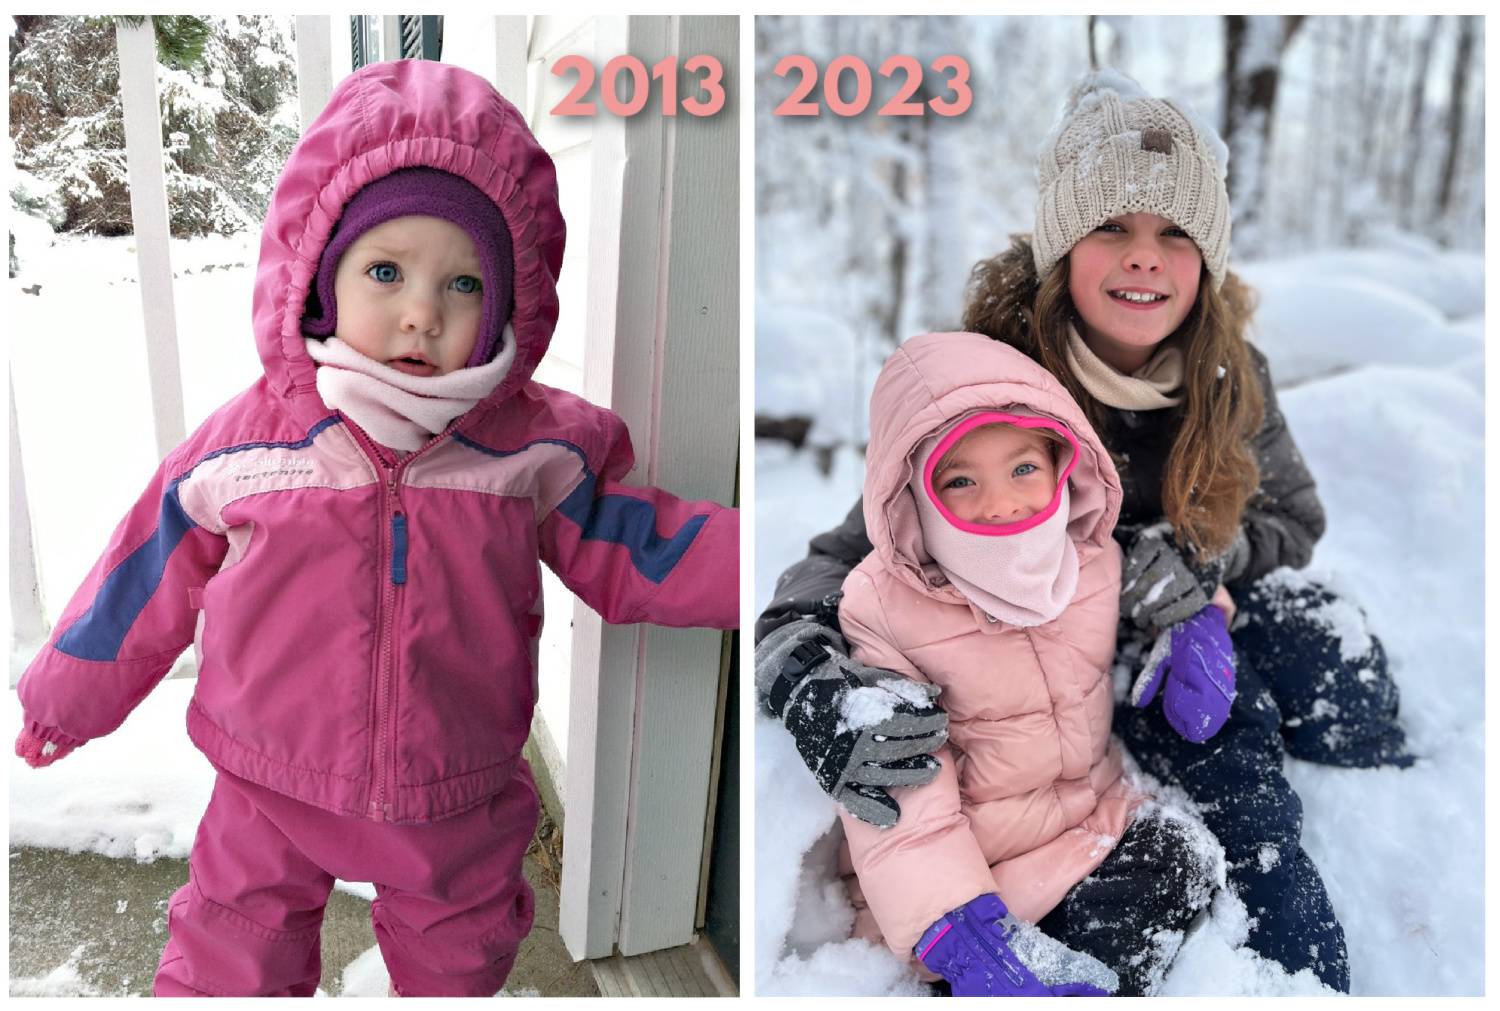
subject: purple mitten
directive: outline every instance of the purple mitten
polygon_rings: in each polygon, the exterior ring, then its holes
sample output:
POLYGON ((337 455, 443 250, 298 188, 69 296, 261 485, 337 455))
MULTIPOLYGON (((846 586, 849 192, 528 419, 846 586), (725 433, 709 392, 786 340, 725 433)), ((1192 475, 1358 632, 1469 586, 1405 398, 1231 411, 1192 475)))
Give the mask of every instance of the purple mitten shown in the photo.
POLYGON ((914 951, 929 970, 942 976, 950 985, 954 996, 1106 996, 1118 989, 1118 978, 1112 970, 1091 956, 1073 950, 1010 915, 998 894, 982 894, 938 919, 920 938, 914 951), (1046 983, 1037 974, 1048 977, 1046 983))
POLYGON ((1235 696, 1235 665, 1233 649, 1222 610, 1210 604, 1159 635, 1132 690, 1131 703, 1138 708, 1148 705, 1160 689, 1163 697, 1163 710, 1169 724, 1186 740, 1199 744, 1213 737, 1227 721, 1235 696))
POLYGON ((23 727, 15 743, 15 754, 23 759, 31 768, 39 768, 47 766, 67 755, 78 746, 74 743, 59 743, 45 740, 33 733, 30 729, 23 727))

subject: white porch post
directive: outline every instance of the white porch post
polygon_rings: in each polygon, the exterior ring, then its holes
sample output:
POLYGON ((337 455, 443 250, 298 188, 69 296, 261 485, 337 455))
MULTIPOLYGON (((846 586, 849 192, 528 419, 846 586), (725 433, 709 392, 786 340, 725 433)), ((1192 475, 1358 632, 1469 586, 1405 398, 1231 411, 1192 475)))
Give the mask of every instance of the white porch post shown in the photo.
POLYGON ((332 56, 330 15, 296 15, 294 20, 296 41, 297 81, 301 132, 305 133, 310 124, 321 112, 326 105, 332 91, 332 56))
POLYGON ((10 480, 9 487, 10 528, 9 535, 9 583, 11 622, 11 642, 10 687, 14 688, 26 664, 45 642, 48 630, 40 590, 39 571, 35 552, 21 447, 19 439, 13 380, 8 374, 10 480))
POLYGON ((158 459, 162 458, 185 438, 185 417, 176 330, 169 242, 169 223, 161 139, 161 125, 156 83, 156 49, 152 22, 148 16, 138 29, 116 22, 133 228, 137 248, 158 459))
MULTIPOLYGON (((733 501, 738 446, 739 222, 737 94, 738 19, 733 17, 667 17, 666 52, 683 60, 705 52, 722 60, 728 99, 719 114, 705 119, 687 115, 656 121, 665 124, 665 206, 660 209, 667 261, 658 265, 662 311, 653 333, 633 335, 632 347, 616 342, 616 356, 652 358, 655 374, 646 480, 688 498, 733 501)), ((694 932, 709 801, 723 642, 722 632, 644 627, 619 947, 627 956, 688 943, 694 932)))
MULTIPOLYGON (((575 603, 567 745, 563 869, 560 886, 559 931, 573 959, 606 957, 612 953, 618 930, 641 626, 609 626, 588 607, 575 603)), ((629 365, 629 358, 616 353, 617 338, 627 340, 630 333, 654 333, 655 299, 639 297, 656 289, 655 266, 659 227, 660 133, 617 117, 599 117, 593 124, 589 247, 586 251, 589 288, 586 322, 589 344, 584 381, 586 397, 621 412, 637 440, 645 411, 632 418, 620 401, 630 383, 616 374, 616 365, 629 365), (648 203, 652 214, 637 214, 648 203)), ((600 18, 595 21, 595 52, 632 53, 639 40, 642 18, 600 18)))
POLYGON ((525 115, 527 111, 527 91, 528 41, 526 17, 522 16, 497 16, 493 18, 495 50, 495 67, 492 79, 500 93, 525 115))
MULTIPOLYGON (((659 484, 684 497, 731 501, 737 456, 738 268, 737 130, 732 107, 712 119, 680 124, 659 116, 599 117, 594 132, 585 394, 619 413, 630 427, 638 463, 630 479, 659 484)), ((560 932, 574 958, 640 953, 688 942, 693 933, 712 758, 722 636, 712 631, 605 625, 581 604, 575 612, 560 932)), ((737 53, 736 18, 632 17, 597 21, 596 53, 632 53, 650 66, 668 54, 695 55, 706 47, 725 62, 725 82, 732 82, 737 53)))

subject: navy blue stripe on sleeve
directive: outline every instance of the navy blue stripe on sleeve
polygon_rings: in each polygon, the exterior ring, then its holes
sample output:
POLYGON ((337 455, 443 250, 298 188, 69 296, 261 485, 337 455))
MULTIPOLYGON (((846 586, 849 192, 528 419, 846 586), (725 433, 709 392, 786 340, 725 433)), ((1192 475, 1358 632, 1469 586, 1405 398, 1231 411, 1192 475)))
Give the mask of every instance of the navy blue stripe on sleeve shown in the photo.
POLYGON ((153 535, 122 562, 107 576, 89 609, 57 640, 56 649, 83 660, 110 661, 116 659, 125 636, 160 584, 168 560, 186 534, 197 525, 184 511, 178 497, 180 478, 169 487, 163 498, 157 527, 153 535))
POLYGON ((455 432, 454 440, 475 450, 494 457, 511 456, 537 444, 551 444, 565 447, 578 456, 585 477, 556 510, 579 527, 581 539, 614 543, 627 548, 633 566, 647 580, 659 584, 667 577, 690 546, 707 520, 707 515, 692 516, 671 538, 664 538, 656 532, 656 506, 652 503, 626 495, 610 494, 595 497, 597 481, 581 448, 568 441, 551 438, 538 439, 510 451, 494 450, 455 432))
POLYGON ((157 527, 152 536, 109 573, 90 607, 56 642, 57 649, 81 660, 115 661, 126 635, 160 584, 168 560, 186 534, 197 525, 186 513, 180 503, 178 488, 202 463, 223 455, 258 448, 302 449, 311 446, 318 434, 341 419, 333 414, 316 424, 303 439, 287 442, 260 441, 226 447, 207 454, 172 482, 163 496, 157 527))
POLYGON ((559 506, 557 510, 580 527, 582 539, 608 542, 624 546, 638 572, 651 582, 659 584, 667 577, 689 547, 707 520, 707 515, 692 516, 671 538, 664 538, 656 532, 656 510, 653 503, 627 496, 611 494, 595 497, 596 480, 592 473, 585 472, 585 478, 559 506))

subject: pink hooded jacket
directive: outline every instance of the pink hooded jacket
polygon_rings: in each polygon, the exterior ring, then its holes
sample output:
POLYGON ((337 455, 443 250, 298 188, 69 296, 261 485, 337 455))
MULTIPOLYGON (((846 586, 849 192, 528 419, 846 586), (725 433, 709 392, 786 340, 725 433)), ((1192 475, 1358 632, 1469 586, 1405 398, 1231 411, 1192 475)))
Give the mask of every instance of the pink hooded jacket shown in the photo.
POLYGON ((1082 412, 1056 379, 1016 349, 973 333, 944 333, 916 337, 899 347, 880 374, 872 396, 863 512, 874 551, 846 578, 839 618, 856 660, 943 686, 940 701, 950 715, 950 742, 937 753, 943 767, 933 784, 893 791, 903 810, 896 826, 883 830, 843 815, 850 867, 857 876, 858 934, 883 937, 893 951, 908 958, 920 934, 939 917, 980 894, 996 891, 1015 915, 1032 923, 1050 911, 1068 890, 1100 864, 1123 832, 1140 797, 1122 779, 1122 747, 1110 736, 1113 706, 1109 669, 1114 655, 1121 570, 1120 550, 1111 535, 1122 496, 1116 469, 1082 412), (1078 557, 1078 589, 1059 617, 1044 624, 1023 628, 992 619, 950 586, 925 551, 912 488, 913 453, 926 438, 973 412, 1011 405, 1060 421, 1075 434, 1081 449, 1071 475, 1067 531, 1078 557))
POLYGON ((536 647, 543 606, 539 558, 607 621, 730 628, 738 626, 738 512, 709 502, 684 502, 658 490, 620 485, 634 462, 628 434, 617 415, 529 379, 553 335, 564 238, 553 165, 516 110, 484 79, 451 65, 410 60, 371 65, 343 80, 288 160, 267 213, 253 298, 253 328, 266 374, 209 418, 168 456, 97 562, 18 686, 28 729, 46 740, 72 745, 114 731, 191 642, 197 649, 199 674, 187 721, 191 739, 218 768, 331 812, 398 822, 431 821, 477 805, 509 784, 529 731, 536 694, 536 647), (318 260, 344 205, 366 182, 409 166, 430 166, 462 176, 496 201, 514 240, 516 361, 497 389, 418 451, 390 466, 365 434, 320 400, 299 323, 318 260))

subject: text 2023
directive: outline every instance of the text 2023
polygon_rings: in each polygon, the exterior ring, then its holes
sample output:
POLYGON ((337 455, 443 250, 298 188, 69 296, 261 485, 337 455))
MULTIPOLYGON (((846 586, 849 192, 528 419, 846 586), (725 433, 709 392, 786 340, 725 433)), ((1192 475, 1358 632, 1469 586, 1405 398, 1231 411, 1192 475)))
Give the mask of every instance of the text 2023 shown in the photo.
MULTIPOLYGON (((922 85, 924 69, 915 57, 904 55, 891 56, 882 63, 878 72, 882 77, 894 77, 898 72, 905 75, 896 93, 877 110, 878 116, 922 116, 928 108, 938 115, 950 117, 961 115, 971 107, 973 95, 968 83, 970 71, 967 61, 961 56, 948 54, 934 60, 930 68, 941 76, 941 84, 953 96, 933 98, 925 103, 910 101, 922 85)), ((841 55, 832 60, 824 72, 823 97, 830 111, 839 116, 850 117, 861 115, 869 106, 874 92, 870 66, 857 56, 841 55), (841 82, 846 74, 852 75, 855 87, 854 98, 846 101, 841 94, 841 82)), ((776 116, 820 116, 822 107, 816 102, 806 100, 817 86, 818 66, 809 56, 795 54, 781 58, 773 69, 777 76, 786 77, 796 70, 802 75, 791 93, 773 110, 776 116)))
MULTIPOLYGON (((600 83, 601 98, 607 111, 622 118, 632 116, 644 110, 650 96, 652 79, 661 82, 661 115, 670 117, 677 115, 679 104, 677 92, 678 76, 677 58, 673 56, 662 59, 648 71, 642 60, 634 56, 621 55, 606 62, 600 83), (628 76, 632 83, 629 100, 620 98, 620 80, 622 75, 628 76)), ((697 55, 682 63, 682 69, 691 75, 703 71, 703 77, 695 79, 698 89, 705 97, 683 98, 680 108, 692 116, 711 117, 722 109, 726 100, 721 63, 713 56, 697 55)), ((583 101, 595 83, 596 69, 587 57, 574 54, 559 58, 550 70, 553 75, 561 76, 571 71, 578 71, 579 79, 568 95, 550 111, 554 116, 593 116, 597 114, 596 103, 583 101)))

